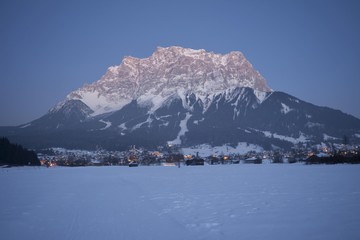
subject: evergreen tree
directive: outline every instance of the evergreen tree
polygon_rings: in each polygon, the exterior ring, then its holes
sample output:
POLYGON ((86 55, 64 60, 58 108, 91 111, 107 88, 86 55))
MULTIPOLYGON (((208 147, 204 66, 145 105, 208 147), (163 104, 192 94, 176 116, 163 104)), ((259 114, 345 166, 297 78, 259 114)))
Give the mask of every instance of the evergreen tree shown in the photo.
POLYGON ((7 138, 3 137, 4 138, 0 138, 0 165, 2 164, 15 165, 21 166, 25 165, 40 166, 40 162, 35 152, 33 151, 28 150, 17 144, 12 144, 7 138))

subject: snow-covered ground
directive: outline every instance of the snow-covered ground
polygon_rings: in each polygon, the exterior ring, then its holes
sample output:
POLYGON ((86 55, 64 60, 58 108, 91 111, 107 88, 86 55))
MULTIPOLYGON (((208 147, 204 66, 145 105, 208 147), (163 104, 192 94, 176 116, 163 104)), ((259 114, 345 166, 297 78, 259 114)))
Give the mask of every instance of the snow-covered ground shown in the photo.
POLYGON ((141 167, 135 168, 121 167, 47 168, 20 168, 0 169, 0 238, 8 240, 15 239, 85 239, 157 239, 225 239, 287 239, 335 239, 360 239, 360 165, 319 165, 313 166, 282 164, 252 165, 240 164, 197 167, 141 167))

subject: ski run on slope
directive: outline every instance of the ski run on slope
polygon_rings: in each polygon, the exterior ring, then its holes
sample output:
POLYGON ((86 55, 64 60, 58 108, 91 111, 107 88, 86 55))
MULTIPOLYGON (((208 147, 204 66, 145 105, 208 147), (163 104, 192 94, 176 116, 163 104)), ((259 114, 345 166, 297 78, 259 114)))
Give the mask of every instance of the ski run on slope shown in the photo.
POLYGON ((127 239, 136 240, 150 239, 159 240, 165 239, 214 240, 263 239, 286 240, 313 240, 317 239, 336 240, 340 239, 353 240, 360 239, 360 184, 360 165, 322 165, 312 166, 296 164, 271 164, 253 165, 242 164, 195 167, 146 167, 130 168, 126 167, 30 168, 0 168, 0 205, 0 227, 1 239, 11 240, 20 239, 44 239, 61 240, 65 239, 92 240, 104 239, 109 240, 127 239))
POLYGON ((181 141, 181 137, 185 135, 185 134, 188 130, 187 125, 188 120, 190 119, 191 115, 190 113, 186 113, 186 117, 182 120, 180 122, 179 127, 180 125, 180 130, 178 134, 177 138, 169 142, 169 144, 176 144, 181 145, 182 139, 181 141))

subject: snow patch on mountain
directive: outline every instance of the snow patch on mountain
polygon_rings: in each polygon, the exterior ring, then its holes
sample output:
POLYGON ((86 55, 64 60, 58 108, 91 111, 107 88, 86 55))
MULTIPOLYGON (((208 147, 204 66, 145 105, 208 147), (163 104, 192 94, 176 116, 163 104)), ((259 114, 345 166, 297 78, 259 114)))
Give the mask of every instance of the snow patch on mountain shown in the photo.
POLYGON ((194 120, 193 123, 197 125, 201 122, 205 120, 205 118, 203 118, 199 120, 194 120))
POLYGON ((293 110, 293 109, 290 108, 290 107, 283 103, 281 103, 282 107, 281 112, 284 114, 286 114, 293 110))
POLYGON ((149 112, 150 114, 154 113, 157 109, 161 107, 168 97, 163 97, 163 96, 150 93, 148 93, 141 96, 137 99, 139 105, 142 106, 149 106, 150 108, 149 112))
POLYGON ((188 121, 192 115, 190 113, 186 113, 186 115, 184 119, 180 121, 179 128, 180 126, 180 130, 177 136, 177 138, 169 142, 169 144, 176 145, 181 145, 182 142, 181 137, 184 136, 187 131, 188 131, 187 124, 188 121))
MULTIPOLYGON (((225 90, 225 91, 213 93, 209 93, 205 95, 199 95, 195 92, 181 88, 175 90, 170 93, 165 93, 165 96, 148 93, 141 96, 137 99, 139 105, 143 107, 149 107, 149 113, 152 114, 161 107, 167 106, 169 104, 175 99, 180 99, 184 108, 192 113, 194 111, 193 106, 194 102, 190 104, 189 99, 190 95, 195 96, 195 102, 199 102, 203 108, 203 114, 207 111, 211 104, 215 102, 218 109, 218 104, 221 99, 223 99, 227 102, 236 101, 232 104, 234 107, 234 115, 240 115, 236 108, 239 102, 244 101, 248 101, 249 99, 247 88, 230 88, 225 90)), ((258 99, 258 103, 260 103, 266 99, 270 95, 269 93, 253 90, 258 99)))
POLYGON ((30 123, 20 126, 20 128, 26 128, 32 125, 30 124, 32 123, 30 123))
POLYGON ((245 132, 246 133, 252 133, 252 132, 246 129, 244 129, 239 127, 236 129, 239 129, 245 132))
POLYGON ((324 124, 317 123, 311 122, 307 122, 305 126, 308 128, 315 128, 315 127, 319 128, 323 128, 324 126, 324 124))
POLYGON ((104 130, 110 127, 112 124, 110 121, 105 121, 101 119, 101 120, 98 121, 107 125, 99 130, 104 130))
POLYGON ((254 93, 258 100, 259 105, 260 104, 273 93, 270 92, 270 93, 262 91, 256 90, 254 90, 254 93))
POLYGON ((123 123, 119 125, 118 124, 118 128, 122 131, 126 131, 127 129, 128 128, 124 125, 127 123, 123 123))
POLYGON ((135 125, 131 130, 132 131, 133 131, 141 127, 142 127, 142 126, 147 124, 149 128, 151 123, 152 123, 153 119, 151 119, 150 115, 149 115, 146 121, 140 123, 135 125))
POLYGON ((297 138, 281 135, 280 135, 276 133, 272 133, 268 131, 262 131, 254 129, 253 130, 260 132, 261 132, 266 136, 264 137, 271 138, 275 138, 286 141, 293 143, 293 144, 304 143, 309 141, 307 136, 304 133, 300 132, 299 133, 299 137, 297 138))
POLYGON ((323 135, 323 139, 324 141, 335 140, 339 140, 339 138, 328 135, 324 133, 323 135))
POLYGON ((116 100, 112 98, 110 99, 101 93, 96 90, 92 92, 86 91, 79 91, 74 97, 74 94, 71 94, 66 98, 71 99, 75 99, 80 100, 84 103, 94 111, 91 115, 92 116, 96 116, 105 113, 115 111, 120 109, 127 104, 131 102, 132 99, 118 99, 116 100))

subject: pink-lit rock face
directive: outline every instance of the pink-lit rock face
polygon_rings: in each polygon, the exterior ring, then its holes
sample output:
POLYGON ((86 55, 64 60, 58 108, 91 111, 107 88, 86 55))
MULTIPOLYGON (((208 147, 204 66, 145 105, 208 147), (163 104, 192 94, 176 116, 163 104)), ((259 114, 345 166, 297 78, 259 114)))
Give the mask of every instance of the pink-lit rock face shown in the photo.
POLYGON ((170 96, 176 94, 182 95, 190 92, 204 98, 209 95, 221 92, 227 89, 237 87, 249 87, 261 92, 270 92, 271 90, 267 85, 265 79, 253 67, 240 51, 232 52, 223 55, 203 50, 196 50, 179 47, 169 47, 163 48, 159 47, 150 57, 141 59, 132 57, 125 57, 120 65, 109 67, 107 71, 103 77, 90 85, 86 85, 68 95, 66 100, 77 99, 82 101, 94 111, 94 115, 119 109, 134 99, 144 98, 150 101, 155 98, 154 102, 160 99, 165 99, 170 96))

